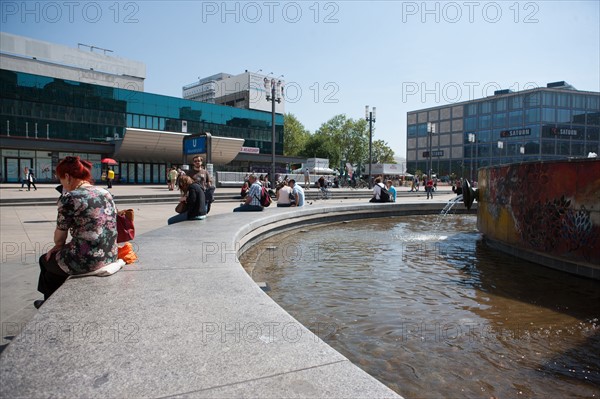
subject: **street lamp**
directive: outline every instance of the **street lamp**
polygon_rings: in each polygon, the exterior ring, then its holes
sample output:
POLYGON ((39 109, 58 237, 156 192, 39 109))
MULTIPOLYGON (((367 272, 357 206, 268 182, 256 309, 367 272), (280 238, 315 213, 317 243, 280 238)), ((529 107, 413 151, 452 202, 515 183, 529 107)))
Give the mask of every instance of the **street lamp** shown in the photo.
POLYGON ((372 188, 372 178, 371 174, 372 156, 372 125, 376 120, 376 107, 372 107, 374 108, 370 112, 368 104, 365 107, 365 120, 369 122, 369 170, 368 168, 369 174, 369 188, 372 188))
POLYGON ((428 121, 427 126, 427 131, 429 138, 429 154, 428 152, 429 158, 429 171, 428 176, 431 180, 432 176, 432 137, 436 132, 435 124, 428 121))
POLYGON ((504 143, 502 141, 498 141, 497 145, 499 150, 500 156, 500 163, 502 163, 502 150, 504 146, 504 143))
POLYGON ((282 81, 278 79, 285 75, 280 75, 277 79, 273 78, 270 81, 266 76, 264 79, 264 85, 267 93, 266 100, 272 103, 271 115, 272 113, 272 153, 271 172, 270 181, 275 183, 275 158, 276 136, 276 130, 275 119, 276 115, 275 110, 276 103, 280 103, 282 100, 282 96, 283 88, 282 81))
POLYGON ((473 144, 471 144, 471 153, 470 172, 470 181, 473 182, 473 148, 475 144, 476 140, 475 134, 473 133, 469 133, 468 136, 468 141, 473 144))

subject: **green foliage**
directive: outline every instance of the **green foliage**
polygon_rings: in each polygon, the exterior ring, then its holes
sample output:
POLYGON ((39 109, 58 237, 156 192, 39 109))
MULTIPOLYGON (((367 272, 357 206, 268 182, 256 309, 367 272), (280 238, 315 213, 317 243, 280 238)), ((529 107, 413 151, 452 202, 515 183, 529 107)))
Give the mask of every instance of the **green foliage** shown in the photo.
MULTIPOLYGON (((367 121, 363 119, 354 120, 342 114, 335 116, 321 125, 315 133, 311 135, 293 115, 287 113, 284 120, 285 138, 284 149, 285 155, 294 156, 303 156, 307 158, 317 157, 329 159, 330 167, 335 168, 339 166, 341 162, 348 162, 352 164, 364 164, 368 162, 369 134, 367 121)), ((373 158, 374 162, 394 163, 394 153, 383 140, 375 140, 373 144, 373 158)))
POLYGON ((292 114, 284 114, 284 156, 298 156, 303 152, 310 137, 310 133, 296 117, 292 114))
POLYGON ((321 126, 309 140, 304 155, 308 157, 319 157, 328 158, 332 167, 339 165, 341 161, 353 163, 358 163, 366 159, 368 152, 368 134, 366 121, 349 119, 344 115, 336 115, 321 126))
POLYGON ((373 163, 397 163, 394 159, 394 153, 392 149, 388 145, 385 141, 381 140, 375 140, 372 145, 372 155, 373 163))

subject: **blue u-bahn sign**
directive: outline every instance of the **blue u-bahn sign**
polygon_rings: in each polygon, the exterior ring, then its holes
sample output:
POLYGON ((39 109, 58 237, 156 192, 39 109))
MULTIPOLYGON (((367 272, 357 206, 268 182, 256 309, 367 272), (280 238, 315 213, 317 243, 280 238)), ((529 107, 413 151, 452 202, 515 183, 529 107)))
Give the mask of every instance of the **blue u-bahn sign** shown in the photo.
POLYGON ((207 136, 197 136, 195 137, 189 137, 184 138, 183 143, 183 149, 184 155, 202 154, 207 152, 207 147, 206 142, 207 136))

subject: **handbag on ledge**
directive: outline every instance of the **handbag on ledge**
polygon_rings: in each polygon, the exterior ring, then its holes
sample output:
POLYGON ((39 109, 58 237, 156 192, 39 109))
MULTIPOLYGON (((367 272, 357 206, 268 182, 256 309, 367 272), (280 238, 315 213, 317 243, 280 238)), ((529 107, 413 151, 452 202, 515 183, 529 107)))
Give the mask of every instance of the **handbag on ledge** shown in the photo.
POLYGON ((126 242, 134 239, 135 235, 134 218, 134 209, 128 209, 126 210, 122 210, 117 212, 117 234, 118 232, 117 243, 126 242))
POLYGON ((180 203, 176 206, 175 211, 179 214, 180 214, 187 211, 188 209, 187 203, 185 202, 178 202, 180 203))

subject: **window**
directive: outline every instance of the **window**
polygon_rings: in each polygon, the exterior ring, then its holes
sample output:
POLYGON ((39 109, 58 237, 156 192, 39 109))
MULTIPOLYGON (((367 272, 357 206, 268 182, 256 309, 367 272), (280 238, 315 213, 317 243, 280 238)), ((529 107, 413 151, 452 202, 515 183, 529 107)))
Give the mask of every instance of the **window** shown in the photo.
POLYGON ((585 106, 585 96, 581 95, 573 95, 573 108, 584 108, 585 106))
POLYGON ((510 127, 514 127, 521 126, 523 123, 522 118, 523 120, 523 111, 511 111, 509 114, 509 125, 510 127))
POLYGON ((540 122, 540 111, 537 107, 532 109, 527 109, 525 112, 525 123, 535 123, 540 122))
POLYGON ((597 96, 591 95, 586 97, 588 101, 587 107, 588 109, 593 110, 597 112, 600 111, 600 96, 597 96))
POLYGON ((506 113, 498 113, 493 115, 493 126, 496 127, 503 127, 506 125, 507 115, 506 113))
POLYGON ((555 155, 555 148, 556 144, 555 140, 543 140, 542 143, 542 155, 555 155))
POLYGON ((478 118, 479 120, 479 128, 482 129, 487 129, 491 127, 491 116, 489 115, 483 115, 478 118))
POLYGON ((478 132, 477 137, 477 142, 481 143, 482 142, 488 142, 491 140, 491 136, 492 132, 489 130, 484 130, 486 131, 482 131, 478 132))
POLYGON ((542 111, 542 121, 545 122, 555 123, 556 122, 555 109, 553 108, 543 108, 542 111))
POLYGON ((473 116, 477 114, 477 104, 470 104, 466 106, 467 110, 467 116, 473 116))
POLYGON ((467 117, 469 118, 465 118, 464 128, 467 130, 476 130, 477 128, 477 118, 475 117, 467 117))
POLYGON ((542 105, 545 106, 551 106, 551 107, 555 105, 554 101, 555 99, 554 93, 550 92, 543 92, 542 95, 542 105))
POLYGON ((558 109, 557 112, 557 118, 556 122, 559 123, 569 123, 571 120, 571 111, 568 109, 558 109))
POLYGON ((585 119, 586 114, 584 110, 573 110, 572 113, 572 122, 574 123, 581 124, 585 124, 585 119))
POLYGON ((600 112, 588 112, 587 115, 587 121, 588 125, 593 125, 600 126, 600 112))
POLYGON ((523 108, 523 100, 522 96, 515 96, 510 99, 510 109, 513 110, 517 110, 523 108))
POLYGON ((540 105, 540 93, 538 92, 534 92, 524 96, 524 106, 527 107, 539 107, 540 105))
POLYGON ((557 95, 557 106, 560 107, 570 107, 570 96, 569 94, 559 93, 557 95))
POLYGON ((498 112, 506 111, 507 109, 507 101, 505 97, 504 99, 500 99, 495 102, 495 111, 498 112))
POLYGON ((493 104, 489 101, 487 101, 479 104, 479 110, 481 114, 484 114, 491 113, 492 105, 493 104))
POLYGON ((413 137, 417 135, 417 125, 410 125, 409 127, 408 125, 407 133, 409 137, 413 137))

